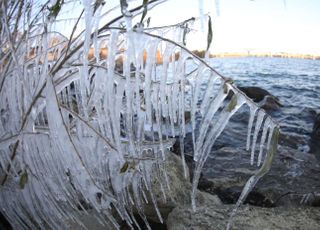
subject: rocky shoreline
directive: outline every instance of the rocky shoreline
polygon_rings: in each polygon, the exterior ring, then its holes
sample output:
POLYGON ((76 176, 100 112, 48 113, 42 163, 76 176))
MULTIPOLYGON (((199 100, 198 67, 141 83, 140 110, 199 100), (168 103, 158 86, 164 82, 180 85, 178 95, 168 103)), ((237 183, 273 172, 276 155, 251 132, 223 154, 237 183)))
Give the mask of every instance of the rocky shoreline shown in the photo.
MULTIPOLYGON (((215 172, 220 174, 213 178, 206 178, 207 169, 205 169, 199 184, 197 195, 197 209, 194 213, 191 208, 191 185, 189 173, 185 179, 184 177, 181 157, 168 151, 166 164, 170 189, 167 193, 165 201, 156 178, 152 184, 159 210, 164 222, 160 223, 152 203, 145 205, 144 211, 152 230, 179 230, 192 229, 197 230, 226 229, 230 214, 246 180, 253 172, 250 168, 244 169, 242 159, 245 163, 245 151, 234 148, 224 148, 219 150, 215 159, 217 162, 215 172), (244 155, 239 161, 239 152, 244 155)), ((313 191, 320 191, 320 181, 316 179, 320 169, 320 165, 316 162, 311 154, 303 155, 298 152, 293 152, 287 148, 280 146, 277 157, 269 173, 263 177, 254 190, 248 197, 245 204, 241 206, 234 218, 231 229, 301 229, 313 230, 320 229, 320 194, 309 194, 313 191), (304 172, 298 175, 292 174, 292 165, 298 165, 304 172), (310 195, 307 200, 304 195, 310 195)), ((85 224, 88 229, 104 229, 89 215, 84 215, 85 224)), ((142 220, 138 219, 142 229, 147 229, 142 220)), ((121 230, 131 229, 123 223, 121 230)), ((79 229, 80 226, 71 225, 69 229, 79 229)))
MULTIPOLYGON (((235 217, 231 229, 308 229, 313 230, 320 229, 320 194, 316 192, 320 190, 320 181, 317 179, 320 172, 320 165, 315 159, 314 155, 301 153, 285 146, 279 146, 278 154, 269 173, 263 177, 254 190, 247 198, 246 204, 242 205, 235 217)), ((191 184, 188 180, 184 179, 181 160, 180 157, 168 155, 169 168, 168 174, 171 182, 172 190, 171 192, 175 202, 163 203, 159 204, 165 223, 152 229, 168 229, 172 230, 193 229, 226 229, 227 223, 231 212, 244 184, 249 176, 254 172, 249 168, 243 167, 247 160, 245 151, 233 148, 222 148, 217 153, 216 162, 214 170, 216 177, 208 179, 206 176, 208 169, 204 169, 203 176, 199 184, 199 189, 197 203, 198 206, 196 212, 192 211, 190 202, 191 184)), ((152 221, 156 221, 153 215, 147 214, 152 221)))
MULTIPOLYGON (((276 157, 269 173, 262 178, 248 197, 245 203, 239 210, 232 225, 232 229, 308 229, 312 230, 320 229, 320 182, 318 178, 320 171, 320 165, 313 154, 305 154, 286 146, 280 146, 276 157)), ((198 203, 198 208, 196 212, 191 211, 191 205, 186 202, 182 206, 180 202, 169 214, 165 222, 166 224, 163 229, 177 230, 188 229, 226 229, 227 221, 232 210, 248 177, 252 175, 253 169, 245 165, 249 161, 245 158, 249 155, 244 150, 233 148, 223 148, 216 152, 215 159, 209 159, 216 162, 212 170, 205 168, 198 187, 201 195, 206 200, 198 203), (207 172, 216 177, 207 179, 207 172)), ((177 186, 179 193, 187 197, 190 193, 186 187, 177 186)), ((177 178, 182 178, 182 170, 177 178)), ((184 185, 190 182, 184 181, 184 185)))
MULTIPOLYGON (((257 184, 244 203, 235 218, 231 229, 320 229, 320 182, 319 178, 320 172, 319 149, 320 127, 320 114, 316 115, 316 111, 311 111, 311 119, 314 123, 309 142, 299 136, 284 134, 280 136, 278 151, 270 170, 257 184), (300 146, 306 146, 310 148, 309 153, 300 150, 300 146)), ((257 168, 250 165, 250 154, 241 147, 225 147, 223 141, 217 142, 218 148, 213 150, 212 157, 208 159, 204 167, 198 187, 199 190, 218 197, 222 204, 212 204, 207 201, 205 205, 201 205, 195 213, 188 207, 177 207, 169 214, 166 224, 167 229, 225 229, 232 209, 249 177, 254 174, 257 168)), ((248 87, 241 90, 258 103, 269 94, 274 100, 265 102, 262 107, 271 113, 278 110, 282 107, 277 98, 266 91, 257 87, 248 87)), ((192 177, 192 156, 186 157, 192 177)), ((225 139, 230 139, 234 134, 227 127, 225 139)), ((179 154, 179 146, 176 146, 175 154, 179 154)), ((241 115, 236 122, 241 122, 241 115)), ((240 138, 240 142, 246 141, 240 138)))

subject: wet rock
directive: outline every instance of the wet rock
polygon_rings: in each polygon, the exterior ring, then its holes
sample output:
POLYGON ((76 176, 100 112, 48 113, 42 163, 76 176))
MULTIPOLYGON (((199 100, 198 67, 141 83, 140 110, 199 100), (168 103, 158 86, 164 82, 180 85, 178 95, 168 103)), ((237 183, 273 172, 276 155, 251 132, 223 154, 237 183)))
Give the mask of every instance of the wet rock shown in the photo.
MULTIPOLYGON (((270 209, 248 206, 242 206, 234 218, 231 228, 236 229, 256 230, 257 229, 282 229, 286 230, 299 229, 313 230, 320 229, 320 209, 316 208, 300 208, 290 209, 285 207, 277 208, 268 208, 270 209)), ((167 226, 168 230, 174 230, 193 229, 202 230, 213 229, 218 230, 226 228, 230 213, 233 207, 229 205, 223 205, 219 206, 215 205, 206 205, 200 207, 194 212, 188 207, 179 207, 174 209, 170 214, 167 221, 167 226)))
POLYGON ((278 99, 277 99, 273 96, 268 95, 264 97, 264 98, 261 102, 260 101, 258 105, 265 110, 277 110, 281 107, 283 106, 279 103, 278 99))
POLYGON ((310 148, 310 152, 315 154, 318 160, 320 160, 320 112, 315 118, 315 119, 312 131, 311 136, 309 143, 310 148))
MULTIPOLYGON (((280 133, 279 140, 279 144, 282 145, 287 146, 294 149, 299 149, 303 150, 303 148, 307 147, 308 143, 308 142, 305 137, 305 136, 297 134, 291 133, 280 133)), ((305 150, 304 152, 306 152, 305 150)))
POLYGON ((266 90, 259 87, 255 87, 251 86, 253 87, 237 87, 255 102, 259 104, 260 107, 266 110, 277 110, 282 106, 278 98, 273 95, 266 90))
MULTIPOLYGON (((255 205, 267 207, 280 206, 290 206, 311 205, 319 199, 320 195, 308 196, 308 199, 304 199, 308 194, 319 193, 320 189, 320 183, 319 179, 320 171, 320 166, 314 155, 304 153, 286 146, 279 146, 278 153, 275 158, 272 166, 270 170, 257 184, 254 189, 252 194, 248 197, 246 202, 255 205)), ((207 180, 203 183, 204 180, 200 181, 199 188, 213 194, 217 194, 224 203, 234 203, 238 198, 244 185, 250 176, 255 173, 258 167, 250 165, 250 154, 243 150, 239 149, 226 147, 212 153, 212 158, 207 161, 203 171, 204 176, 207 180), (210 178, 211 174, 215 176, 210 178)))
MULTIPOLYGON (((242 191, 242 187, 240 186, 234 186, 223 188, 225 187, 217 187, 212 181, 207 179, 204 176, 199 182, 198 190, 203 191, 213 194, 216 194, 224 204, 235 204, 237 201, 242 191)), ((248 196, 244 202, 244 204, 248 204, 261 207, 275 207, 275 203, 263 194, 257 191, 251 191, 248 196)))
MULTIPOLYGON (((158 223, 151 220, 148 220, 149 225, 152 230, 167 230, 166 224, 162 223, 158 223)), ((149 230, 147 226, 145 224, 143 220, 138 216, 135 217, 138 223, 141 230, 149 230)), ((132 228, 125 223, 122 223, 120 226, 120 230, 132 230, 132 228)), ((135 228, 133 229, 137 229, 139 228, 135 228)), ((101 230, 103 230, 102 228, 101 230)))
POLYGON ((239 89, 243 92, 250 98, 255 102, 259 102, 263 100, 265 97, 266 96, 274 96, 266 90, 259 87, 256 87, 252 86, 250 87, 238 87, 238 89, 239 89))
POLYGON ((301 112, 305 114, 305 116, 306 116, 312 119, 313 120, 315 120, 317 117, 317 111, 312 108, 305 107, 304 109, 303 107, 301 112))

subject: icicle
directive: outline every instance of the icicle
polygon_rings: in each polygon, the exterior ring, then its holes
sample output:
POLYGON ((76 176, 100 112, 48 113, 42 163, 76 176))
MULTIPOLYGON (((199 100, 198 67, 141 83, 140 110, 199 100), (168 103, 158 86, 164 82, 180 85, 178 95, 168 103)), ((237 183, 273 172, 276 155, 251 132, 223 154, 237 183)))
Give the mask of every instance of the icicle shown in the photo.
POLYGON ((143 48, 140 43, 141 35, 140 33, 134 33, 133 36, 135 48, 135 52, 134 63, 135 67, 134 76, 135 81, 134 82, 134 86, 135 98, 133 102, 136 105, 132 107, 135 109, 135 114, 137 114, 136 129, 136 139, 137 147, 139 154, 141 151, 140 147, 141 149, 140 143, 142 142, 144 134, 143 132, 144 130, 144 126, 145 114, 143 110, 145 109, 145 104, 143 96, 145 94, 141 93, 140 88, 142 84, 141 76, 142 76, 141 70, 143 67, 143 48))
MULTIPOLYGON (((85 50, 84 54, 87 55, 90 47, 90 40, 92 28, 92 10, 91 1, 89 0, 83 0, 84 9, 85 17, 85 26, 86 29, 85 32, 84 52, 85 50)), ((84 57, 84 60, 88 59, 86 58, 88 57, 84 57)))
POLYGON ((184 176, 186 179, 187 177, 187 169, 185 161, 184 148, 184 139, 186 135, 185 125, 186 127, 185 120, 185 93, 184 76, 185 70, 184 63, 183 61, 183 66, 181 66, 180 74, 179 78, 180 84, 179 106, 180 128, 179 140, 180 144, 180 149, 182 161, 184 176))
POLYGON ((220 16, 220 0, 215 0, 215 4, 214 4, 217 17, 218 16, 220 16))
POLYGON ((194 156, 194 161, 198 161, 198 160, 200 156, 200 148, 206 136, 206 134, 209 128, 209 125, 215 114, 218 110, 222 104, 227 95, 224 91, 223 86, 219 91, 215 98, 211 103, 205 115, 202 119, 200 126, 199 134, 196 142, 194 156))
POLYGON ((158 134, 159 138, 160 150, 162 157, 163 160, 165 160, 165 152, 163 143, 162 130, 162 119, 160 112, 161 108, 161 104, 159 102, 159 87, 161 86, 156 85, 153 90, 153 104, 157 127, 158 127, 158 134))
POLYGON ((99 22, 100 18, 101 10, 102 7, 100 7, 96 10, 94 18, 94 27, 95 29, 93 39, 94 52, 94 56, 96 59, 99 64, 100 55, 100 52, 98 42, 98 37, 97 39, 98 33, 99 22))
POLYGON ((135 202, 136 208, 139 210, 137 211, 143 213, 143 209, 140 193, 140 183, 137 178, 136 181, 137 182, 132 183, 132 189, 135 202))
MULTIPOLYGON (((177 71, 179 63, 176 63, 176 61, 173 61, 174 64, 172 64, 173 66, 172 81, 173 79, 172 92, 172 101, 173 119, 174 123, 177 123, 179 118, 178 115, 179 111, 178 110, 178 106, 177 106, 179 102, 178 97, 179 90, 178 75, 179 74, 177 71)), ((179 59, 178 62, 181 62, 181 59, 179 59)))
POLYGON ((163 65, 162 74, 162 75, 160 79, 160 96, 162 111, 162 115, 163 117, 167 117, 168 116, 168 112, 167 105, 166 95, 168 95, 167 89, 166 87, 168 75, 168 68, 170 59, 170 55, 172 51, 172 45, 167 45, 164 52, 163 57, 163 62, 162 67, 163 65))
MULTIPOLYGON (((180 84, 180 88, 179 105, 180 113, 179 111, 180 117, 180 121, 181 127, 180 136, 181 134, 183 138, 184 137, 186 136, 186 120, 185 113, 187 112, 186 103, 186 96, 185 77, 186 67, 187 63, 186 62, 187 58, 182 58, 181 57, 182 61, 180 68, 179 80, 180 84)), ((184 52, 181 53, 184 54, 184 52)))
POLYGON ((272 134, 270 134, 271 138, 271 144, 270 149, 269 149, 265 160, 262 166, 256 174, 250 177, 248 181, 246 183, 236 204, 230 215, 227 226, 227 229, 230 229, 232 224, 233 218, 241 204, 243 203, 248 195, 262 176, 263 176, 268 172, 270 168, 275 154, 277 149, 279 133, 279 129, 277 126, 272 132, 272 134))
POLYGON ((200 94, 200 88, 202 80, 202 75, 204 67, 202 64, 198 69, 195 78, 195 82, 192 98, 191 117, 191 121, 192 129, 193 137, 192 135, 194 150, 196 145, 195 142, 195 129, 196 123, 195 118, 197 110, 196 112, 196 110, 198 102, 199 92, 200 94))
POLYGON ((119 35, 117 30, 111 32, 111 34, 107 50, 108 51, 107 62, 107 68, 108 66, 107 74, 101 76, 103 80, 102 81, 103 84, 101 89, 103 92, 105 100, 104 103, 104 110, 106 110, 105 114, 107 123, 106 125, 108 126, 106 130, 107 136, 111 139, 115 137, 114 143, 115 141, 120 149, 120 112, 122 109, 122 99, 124 91, 124 84, 119 82, 116 88, 116 94, 115 91, 115 75, 114 70, 116 66, 116 55, 117 49, 118 35, 119 35))
POLYGON ((126 43, 127 41, 127 49, 124 55, 124 60, 123 71, 126 78, 125 96, 126 104, 126 109, 125 113, 127 130, 127 134, 129 138, 129 140, 130 154, 134 155, 136 154, 134 135, 135 134, 131 131, 134 130, 132 121, 133 113, 133 107, 132 109, 133 101, 133 94, 131 88, 132 88, 131 79, 131 61, 134 57, 135 56, 134 43, 134 37, 133 37, 131 17, 125 17, 126 21, 126 25, 128 29, 127 34, 126 43))
POLYGON ((168 105, 169 115, 171 131, 171 136, 174 137, 176 136, 175 133, 174 121, 175 117, 173 107, 174 102, 175 98, 169 96, 172 92, 172 90, 173 90, 171 85, 168 86, 170 90, 169 89, 168 95, 168 105))
POLYGON ((258 109, 258 107, 252 104, 249 104, 250 112, 250 116, 248 124, 247 140, 246 145, 246 150, 249 151, 250 147, 251 134, 253 123, 255 116, 255 114, 258 109))
MULTIPOLYGON (((245 98, 239 94, 234 94, 233 99, 230 100, 229 104, 224 109, 221 113, 218 119, 213 127, 206 136, 206 141, 202 140, 201 142, 197 142, 197 148, 199 152, 193 179, 192 188, 191 201, 192 199, 192 209, 195 210, 196 208, 195 197, 196 199, 196 191, 200 177, 200 174, 203 166, 210 153, 211 150, 216 140, 220 135, 231 118, 245 102, 245 98)), ((224 89, 222 85, 222 92, 224 89)), ((212 124, 212 122, 209 123, 212 124)))
POLYGON ((207 108, 209 106, 210 100, 214 95, 213 90, 215 89, 213 88, 215 83, 218 79, 218 77, 211 74, 209 77, 209 81, 206 91, 205 89, 205 94, 203 100, 203 102, 201 104, 201 112, 204 116, 205 112, 206 114, 207 108))
POLYGON ((263 130, 260 143, 260 148, 258 158, 257 166, 260 166, 262 160, 262 156, 264 145, 265 147, 265 142, 268 131, 270 124, 271 120, 268 116, 265 120, 263 128, 263 130))
POLYGON ((254 158, 255 148, 258 136, 260 128, 262 124, 264 116, 265 116, 265 112, 263 110, 259 110, 257 117, 257 119, 255 124, 255 128, 253 138, 252 147, 251 152, 250 163, 252 166, 254 162, 254 158))
POLYGON ((210 151, 213 146, 215 141, 220 135, 229 121, 230 119, 241 106, 245 103, 245 99, 240 95, 235 93, 233 97, 230 101, 228 105, 224 109, 219 116, 219 118, 216 122, 214 126, 209 132, 206 137, 206 139, 202 146, 201 151, 201 158, 199 164, 204 164, 205 161, 210 151))
POLYGON ((147 55, 146 59, 145 74, 145 82, 144 95, 146 107, 147 120, 151 125, 152 123, 152 114, 151 95, 151 85, 152 71, 154 67, 155 63, 155 57, 157 45, 158 44, 154 41, 153 40, 146 51, 146 55, 147 55))
POLYGON ((92 22, 92 10, 91 1, 89 0, 83 0, 84 9, 85 17, 85 26, 84 41, 82 58, 83 62, 83 66, 79 68, 80 72, 80 91, 83 96, 79 98, 83 107, 82 112, 84 117, 87 118, 88 116, 87 111, 84 106, 86 103, 87 95, 90 85, 90 80, 88 77, 89 73, 88 62, 88 58, 90 47, 91 40, 92 22))
POLYGON ((204 5, 203 0, 198 0, 199 14, 201 22, 201 29, 203 33, 204 30, 204 5))
POLYGON ((270 123, 269 130, 268 138, 267 145, 267 150, 269 150, 271 146, 271 142, 273 133, 275 128, 276 128, 274 123, 272 123, 271 125, 270 123))

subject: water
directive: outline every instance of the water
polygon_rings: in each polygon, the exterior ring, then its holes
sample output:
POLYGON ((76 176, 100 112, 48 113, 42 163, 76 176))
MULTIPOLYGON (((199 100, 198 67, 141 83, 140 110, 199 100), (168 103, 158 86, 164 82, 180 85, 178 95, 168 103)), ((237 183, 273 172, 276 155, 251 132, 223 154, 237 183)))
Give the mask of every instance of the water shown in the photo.
POLYGON ((280 122, 282 135, 288 135, 290 139, 297 138, 303 144, 297 147, 302 151, 308 151, 308 147, 303 145, 307 143, 313 126, 313 120, 316 112, 320 112, 320 62, 316 60, 275 58, 261 58, 249 57, 247 58, 215 58, 211 59, 211 65, 223 75, 232 78, 237 86, 256 86, 267 90, 272 94, 280 99, 280 101, 283 106, 279 111, 270 112, 270 114, 280 122))

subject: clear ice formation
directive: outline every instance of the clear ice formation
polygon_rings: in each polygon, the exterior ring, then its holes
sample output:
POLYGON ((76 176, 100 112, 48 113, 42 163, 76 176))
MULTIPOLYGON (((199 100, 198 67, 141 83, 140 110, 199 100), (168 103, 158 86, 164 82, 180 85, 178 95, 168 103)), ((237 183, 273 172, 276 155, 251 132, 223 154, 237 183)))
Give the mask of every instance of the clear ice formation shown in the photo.
MULTIPOLYGON (((184 154, 184 140, 188 132, 192 133, 194 156, 196 167, 192 192, 192 208, 196 209, 195 196, 201 170, 209 155, 212 147, 232 116, 245 104, 250 108, 247 143, 247 150, 251 150, 251 164, 262 165, 258 173, 249 179, 232 215, 256 183, 269 170, 276 147, 276 138, 279 128, 275 122, 234 86, 205 62, 191 54, 183 45, 183 36, 186 22, 173 26, 154 29, 144 27, 140 24, 135 25, 133 20, 142 13, 143 7, 129 11, 124 4, 121 9, 123 14, 113 20, 109 18, 118 8, 109 9, 108 4, 94 5, 89 0, 83 0, 84 13, 76 24, 75 31, 82 27, 84 31, 77 35, 72 32, 67 38, 56 31, 59 21, 51 18, 44 20, 48 13, 35 3, 32 10, 18 2, 32 3, 28 1, 17 1, 20 11, 16 12, 14 6, 1 5, 2 11, 0 70, 0 210, 15 229, 26 228, 62 228, 73 222, 83 226, 81 214, 89 212, 100 224, 120 229, 119 221, 125 221, 130 227, 139 226, 134 214, 138 214, 150 230, 144 211, 145 203, 152 203, 160 221, 163 222, 153 190, 153 180, 159 182, 165 199, 169 190, 167 172, 165 165, 166 156, 176 140, 180 142, 181 155, 185 171, 184 154), (18 23, 16 28, 10 28, 7 15, 13 12, 18 23), (230 91, 234 92, 232 98, 227 97, 230 91), (107 18, 110 22, 103 26, 107 18), (16 31, 26 31, 22 35, 16 31)), ((149 1, 149 9, 162 1, 149 1)), ((64 5, 70 8, 71 0, 64 5)))

